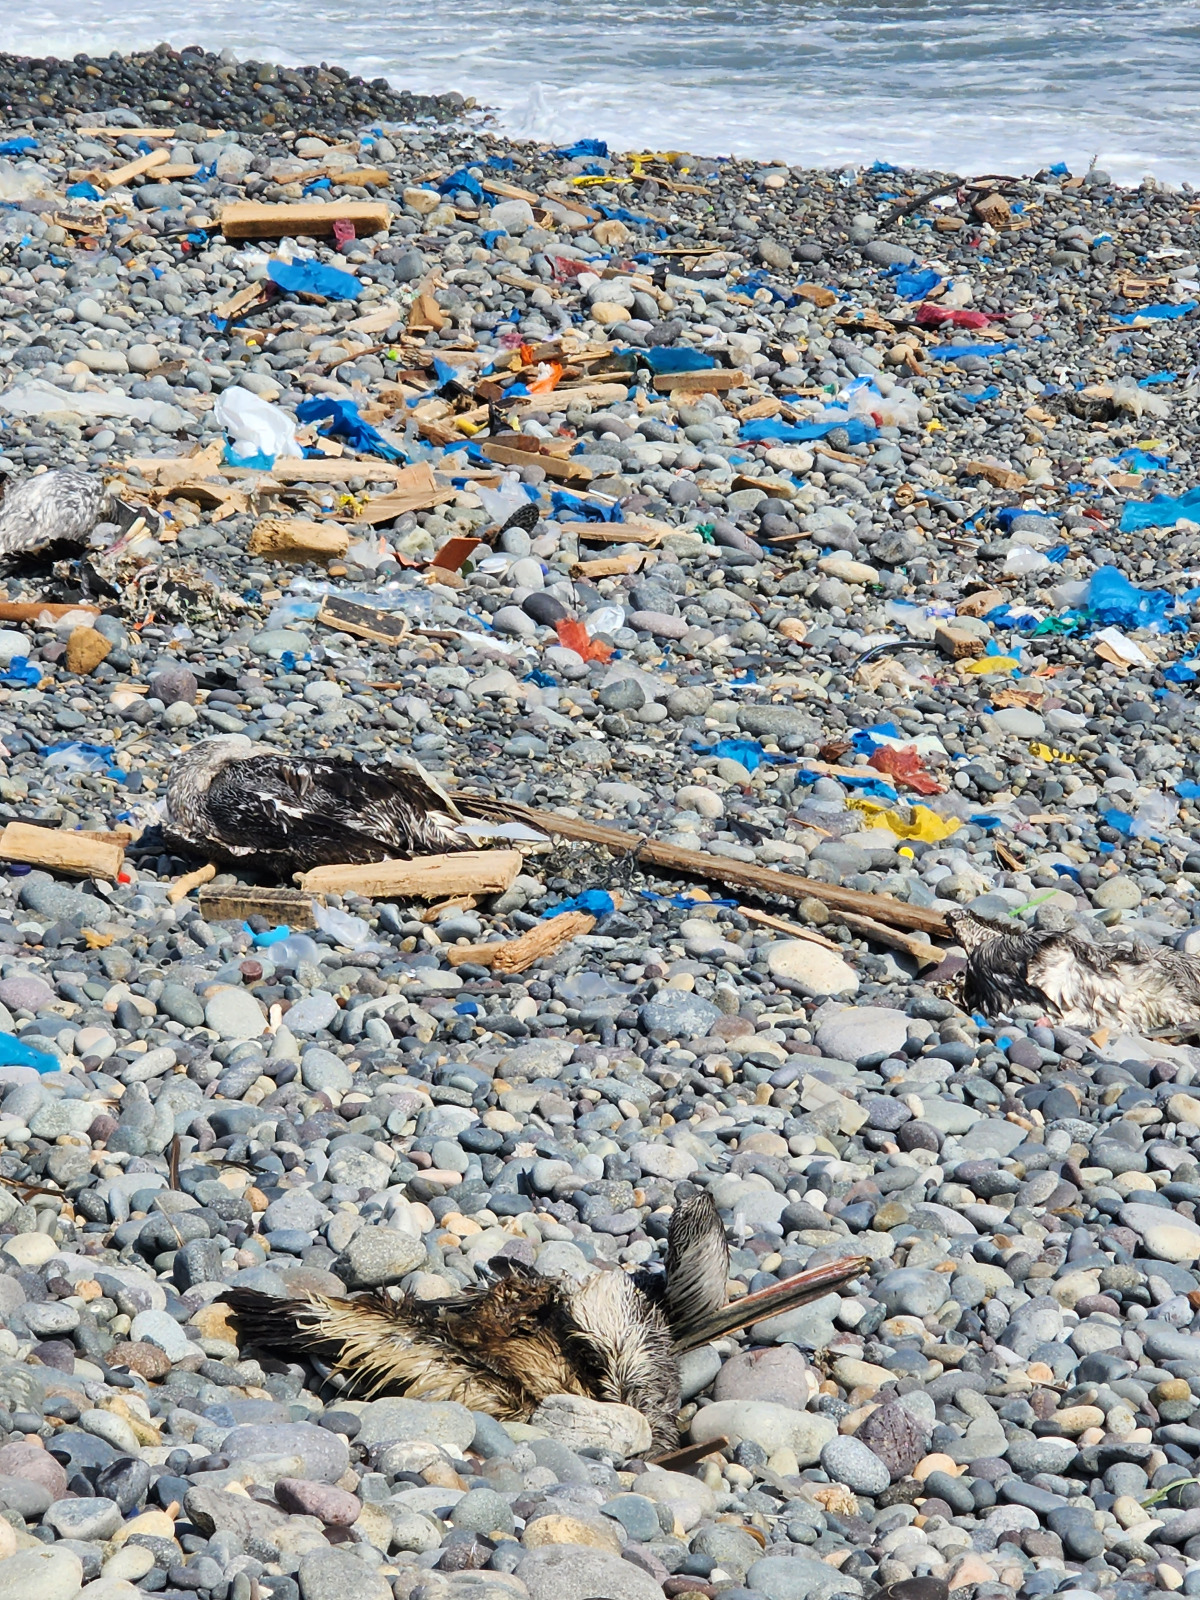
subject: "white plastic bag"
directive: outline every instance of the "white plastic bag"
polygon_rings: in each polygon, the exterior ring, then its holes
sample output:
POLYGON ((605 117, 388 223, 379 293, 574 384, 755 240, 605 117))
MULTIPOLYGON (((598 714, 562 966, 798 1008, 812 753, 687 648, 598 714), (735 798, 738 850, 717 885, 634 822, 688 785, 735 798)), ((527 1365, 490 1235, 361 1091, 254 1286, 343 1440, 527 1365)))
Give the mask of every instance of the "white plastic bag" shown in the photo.
POLYGON ((1025 576, 1039 572, 1050 566, 1048 558, 1042 553, 1024 544, 1010 547, 1002 569, 1005 576, 1025 576))
POLYGON ((275 459, 279 457, 302 458, 303 452, 296 439, 296 422, 286 412, 238 385, 228 387, 218 398, 213 409, 213 415, 230 439, 231 453, 235 460, 259 455, 275 459))
POLYGON ((503 523, 518 510, 530 502, 521 485, 519 475, 515 472, 508 472, 503 475, 500 486, 495 490, 482 485, 477 486, 476 490, 485 513, 495 522, 503 523))

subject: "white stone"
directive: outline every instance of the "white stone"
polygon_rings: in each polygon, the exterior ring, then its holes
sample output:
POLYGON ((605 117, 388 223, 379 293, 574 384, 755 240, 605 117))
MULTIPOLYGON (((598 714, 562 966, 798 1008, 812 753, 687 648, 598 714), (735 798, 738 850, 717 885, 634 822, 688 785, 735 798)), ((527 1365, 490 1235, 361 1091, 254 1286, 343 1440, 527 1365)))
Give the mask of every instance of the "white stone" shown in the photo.
POLYGON ((774 977, 782 977, 795 982, 806 996, 844 995, 857 993, 859 985, 857 974, 838 954, 808 940, 779 941, 768 949, 768 969, 774 977))

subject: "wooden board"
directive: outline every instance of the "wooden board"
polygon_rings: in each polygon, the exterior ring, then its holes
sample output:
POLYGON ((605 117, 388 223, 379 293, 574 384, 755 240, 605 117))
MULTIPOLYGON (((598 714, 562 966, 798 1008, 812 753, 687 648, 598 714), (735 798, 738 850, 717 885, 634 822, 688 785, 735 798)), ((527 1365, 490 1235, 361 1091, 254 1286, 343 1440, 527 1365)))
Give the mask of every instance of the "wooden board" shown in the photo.
MULTIPOLYGON (((86 836, 80 833, 10 821, 0 835, 0 859, 30 864, 75 876, 91 877, 116 882, 122 866, 124 853, 120 844, 86 836)), ((97 917, 102 918, 106 911, 105 904, 97 902, 97 917)))
POLYGON ((198 900, 200 914, 205 921, 228 921, 243 922, 253 915, 262 915, 276 925, 285 924, 295 930, 304 930, 316 927, 311 896, 296 890, 281 888, 264 888, 242 885, 221 889, 206 884, 201 888, 198 900))
POLYGON ((344 557, 352 538, 347 528, 332 522, 324 523, 298 518, 264 518, 257 523, 247 546, 249 553, 267 555, 281 560, 316 561, 344 557))
POLYGON ((490 966, 496 972, 518 974, 555 953, 578 936, 591 932, 596 923, 596 917, 574 910, 546 920, 516 939, 471 946, 452 946, 447 949, 447 959, 452 967, 467 964, 490 966))
POLYGON ((220 227, 225 237, 239 239, 278 238, 289 236, 320 236, 332 234, 334 221, 345 221, 353 224, 358 235, 388 231, 391 210, 386 202, 353 202, 274 204, 244 201, 230 203, 221 210, 220 227))
POLYGON ((78 612, 97 617, 100 613, 98 607, 84 603, 72 604, 45 602, 0 602, 0 621, 9 622, 31 622, 48 613, 56 621, 67 615, 78 612))
POLYGON ((752 380, 744 372, 725 369, 713 369, 708 371, 668 373, 655 375, 652 386, 659 392, 673 392, 681 390, 691 393, 720 392, 748 386, 752 380))
POLYGON ((593 475, 589 469, 572 459, 564 460, 557 457, 495 444, 483 439, 479 444, 480 449, 489 459, 502 465, 516 467, 538 466, 542 468, 548 477, 557 481, 587 483, 591 481, 593 475))
POLYGON ((456 497, 457 492, 452 486, 439 484, 429 463, 423 462, 402 468, 397 472, 394 490, 370 500, 364 509, 356 514, 355 520, 374 526, 390 521, 410 511, 426 510, 456 497))
POLYGON ((335 460, 327 461, 278 458, 270 473, 262 475, 283 482, 341 483, 351 476, 364 478, 368 482, 399 482, 410 469, 403 464, 387 464, 377 460, 365 461, 350 457, 340 457, 335 460))
POLYGON ((112 189, 126 185, 134 178, 142 175, 155 168, 166 166, 169 162, 169 153, 163 148, 148 153, 118 168, 108 171, 98 171, 94 173, 95 181, 107 189, 112 189))
POLYGON ((339 631, 387 645, 396 645, 411 634, 411 624, 404 613, 385 611, 351 602, 331 595, 326 596, 316 620, 320 623, 339 631))
POLYGON ((353 894, 370 898, 391 899, 434 899, 460 894, 492 895, 507 891, 522 871, 523 859, 519 851, 465 851, 458 853, 363 865, 334 865, 315 868, 301 876, 301 888, 307 892, 353 894))

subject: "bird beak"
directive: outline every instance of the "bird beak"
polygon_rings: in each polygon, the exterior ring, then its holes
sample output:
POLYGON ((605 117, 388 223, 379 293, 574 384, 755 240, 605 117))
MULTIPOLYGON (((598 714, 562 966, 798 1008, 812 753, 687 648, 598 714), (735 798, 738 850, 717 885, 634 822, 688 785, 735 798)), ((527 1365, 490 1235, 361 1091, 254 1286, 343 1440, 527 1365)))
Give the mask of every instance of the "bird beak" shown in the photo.
POLYGON ((720 1338, 763 1320, 800 1307, 837 1289, 869 1269, 872 1261, 869 1257, 857 1256, 842 1259, 798 1274, 778 1284, 731 1302, 690 1328, 675 1348, 680 1353, 720 1338))

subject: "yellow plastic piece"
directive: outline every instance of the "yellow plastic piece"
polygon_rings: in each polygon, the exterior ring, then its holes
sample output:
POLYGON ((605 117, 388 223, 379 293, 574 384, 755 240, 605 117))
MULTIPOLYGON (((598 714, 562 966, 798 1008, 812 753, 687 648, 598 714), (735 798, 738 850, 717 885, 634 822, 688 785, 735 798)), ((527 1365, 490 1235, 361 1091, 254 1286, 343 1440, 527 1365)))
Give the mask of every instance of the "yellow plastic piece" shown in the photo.
POLYGON ((976 675, 983 675, 1001 672, 1010 672, 1019 670, 1020 664, 1016 658, 1009 656, 984 656, 971 661, 963 668, 966 672, 976 675))
POLYGON ((849 798, 846 803, 849 808, 862 812, 869 817, 872 825, 886 827, 900 839, 914 839, 931 844, 940 842, 965 826, 960 818, 943 818, 927 806, 915 805, 911 807, 911 820, 906 821, 899 812, 889 809, 880 802, 865 798, 849 798))
POLYGON ((1036 742, 1030 745, 1031 754, 1043 761, 1055 760, 1066 763, 1075 763, 1079 758, 1075 755, 1049 746, 1044 743, 1036 742))

